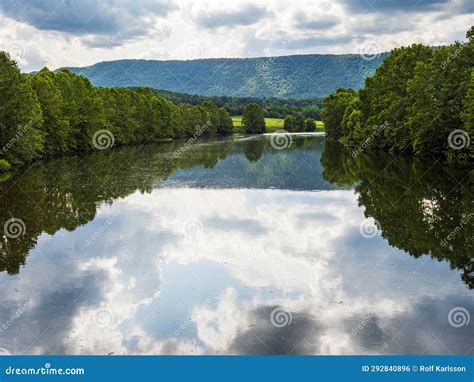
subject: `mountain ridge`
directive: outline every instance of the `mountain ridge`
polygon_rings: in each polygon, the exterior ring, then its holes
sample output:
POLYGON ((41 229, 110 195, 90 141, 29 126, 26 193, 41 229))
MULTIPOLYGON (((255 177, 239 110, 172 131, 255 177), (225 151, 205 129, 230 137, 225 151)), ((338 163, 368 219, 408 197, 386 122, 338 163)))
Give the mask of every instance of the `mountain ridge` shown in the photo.
POLYGON ((361 55, 351 54, 334 55, 330 54, 316 54, 247 58, 214 58, 183 60, 124 59, 100 62, 86 67, 68 67, 72 72, 89 78, 94 85, 112 87, 131 87, 144 86, 176 92, 208 96, 299 98, 323 98, 340 87, 350 87, 357 89, 362 87, 366 77, 372 75, 389 53, 382 53, 369 59, 361 55))

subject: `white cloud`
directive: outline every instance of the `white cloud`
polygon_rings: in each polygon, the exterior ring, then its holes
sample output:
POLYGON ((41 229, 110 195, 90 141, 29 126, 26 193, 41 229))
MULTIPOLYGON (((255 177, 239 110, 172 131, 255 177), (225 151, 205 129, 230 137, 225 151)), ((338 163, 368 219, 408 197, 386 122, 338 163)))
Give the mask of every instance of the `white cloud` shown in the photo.
POLYGON ((359 0, 334 2, 322 1, 288 1, 278 0, 263 2, 243 0, 234 2, 201 0, 182 0, 177 3, 151 2, 138 6, 133 1, 113 1, 111 7, 104 8, 103 2, 90 0, 80 6, 86 10, 78 13, 66 5, 61 5, 56 13, 52 13, 51 7, 56 6, 54 1, 40 7, 17 6, 28 2, 3 2, 0 29, 0 39, 3 43, 3 48, 8 48, 12 41, 26 52, 18 61, 24 70, 38 69, 44 64, 54 68, 62 66, 86 66, 100 61, 127 58, 168 59, 190 59, 194 58, 263 56, 308 53, 340 53, 359 52, 362 46, 370 45, 385 51, 397 46, 419 42, 431 45, 447 44, 462 38, 472 23, 472 7, 460 0, 415 2, 408 0, 401 2, 388 1, 385 6, 365 7, 359 0), (41 22, 49 13, 53 15, 41 22), (37 52, 30 45, 38 46, 37 52))

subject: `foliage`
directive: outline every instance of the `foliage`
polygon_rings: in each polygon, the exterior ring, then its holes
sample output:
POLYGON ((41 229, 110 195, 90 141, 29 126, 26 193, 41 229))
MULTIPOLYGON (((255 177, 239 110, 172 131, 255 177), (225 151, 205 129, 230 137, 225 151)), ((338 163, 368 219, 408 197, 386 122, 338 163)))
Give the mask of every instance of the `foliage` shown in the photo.
POLYGON ((174 92, 163 90, 156 90, 156 93, 170 100, 176 104, 187 103, 193 105, 198 105, 210 100, 218 107, 224 108, 231 116, 241 116, 246 106, 250 103, 258 103, 263 110, 265 118, 275 118, 277 119, 284 118, 288 115, 294 115, 299 112, 303 114, 305 118, 312 118, 316 120, 320 120, 321 98, 293 99, 288 99, 262 96, 262 98, 252 97, 220 96, 205 96, 174 92))
POLYGON ((9 57, 6 53, 0 51, 0 159, 3 158, 14 164, 22 161, 28 161, 36 158, 40 156, 44 147, 44 133, 40 130, 43 122, 41 109, 37 97, 30 84, 27 78, 21 75, 18 67, 9 57))
MULTIPOLYGON (((305 119, 302 113, 298 113, 295 115, 289 115, 285 118, 284 123, 284 129, 288 131, 289 132, 296 132, 313 131, 317 128, 313 120, 309 118, 305 120, 305 119), (314 129, 311 130, 307 130, 307 126, 306 121, 312 121, 313 121, 314 125, 314 129)), ((311 129, 311 125, 310 128, 311 129)))
POLYGON ((242 125, 244 128, 246 133, 251 134, 257 134, 266 132, 266 128, 264 116, 262 110, 259 105, 255 103, 251 103, 245 108, 242 118, 242 125))
POLYGON ((69 122, 64 113, 64 101, 60 90, 55 81, 54 73, 45 68, 29 78, 31 85, 36 94, 41 107, 43 119, 43 128, 45 135, 44 153, 49 154, 62 153, 67 151, 72 141, 71 132, 69 122))
POLYGON ((0 159, 0 170, 4 171, 8 171, 11 167, 11 164, 7 161, 3 159, 0 159))
POLYGON ((362 145, 369 141, 372 147, 394 153, 408 152, 420 157, 446 158, 452 161, 465 161, 474 158, 473 146, 468 143, 474 136, 473 107, 474 101, 474 82, 473 78, 474 56, 474 26, 467 34, 468 41, 464 43, 457 42, 451 45, 434 48, 420 44, 394 49, 377 70, 374 76, 366 79, 365 87, 357 93, 352 90, 339 89, 324 100, 322 115, 328 135, 328 140, 339 141, 349 145, 362 145), (462 129, 464 146, 453 149, 452 139, 449 135, 458 132, 462 129))
POLYGON ((4 52, 0 52, 0 132, 0 159, 15 164, 27 162, 43 156, 95 149, 94 138, 98 131, 105 130, 113 136, 113 144, 120 145, 149 142, 203 135, 221 135, 232 134, 233 128, 232 120, 226 109, 218 108, 211 100, 199 105, 182 104, 177 105, 157 94, 154 90, 146 88, 95 88, 88 79, 77 75, 66 69, 54 73, 45 68, 34 74, 22 75, 16 63, 4 52))
POLYGON ((341 127, 345 111, 347 107, 356 96, 355 90, 339 88, 332 94, 323 100, 323 110, 321 115, 325 128, 328 141, 338 141, 342 135, 342 131, 341 127))
POLYGON ((287 131, 291 132, 295 131, 295 117, 292 115, 288 115, 284 120, 284 124, 283 128, 287 131))

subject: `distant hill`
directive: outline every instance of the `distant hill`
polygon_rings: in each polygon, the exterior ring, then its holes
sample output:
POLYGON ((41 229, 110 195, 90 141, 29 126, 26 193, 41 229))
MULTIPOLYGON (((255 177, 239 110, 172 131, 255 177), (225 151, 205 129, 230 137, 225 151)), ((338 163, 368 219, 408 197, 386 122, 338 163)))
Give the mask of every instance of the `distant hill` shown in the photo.
POLYGON ((102 62, 86 67, 71 67, 70 70, 88 78, 97 86, 131 87, 146 86, 176 92, 213 96, 264 97, 291 98, 316 98, 326 96, 340 87, 362 88, 366 77, 371 75, 389 53, 384 53, 369 60, 359 55, 303 55, 257 58, 236 58, 158 61, 154 60, 122 60, 102 62))

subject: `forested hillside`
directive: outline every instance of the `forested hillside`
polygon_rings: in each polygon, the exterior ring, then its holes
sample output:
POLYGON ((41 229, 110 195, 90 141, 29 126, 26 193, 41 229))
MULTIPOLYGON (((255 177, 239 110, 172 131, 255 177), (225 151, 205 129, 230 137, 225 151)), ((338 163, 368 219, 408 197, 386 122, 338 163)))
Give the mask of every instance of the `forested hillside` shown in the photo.
POLYGON ((0 53, 0 170, 9 168, 11 164, 24 163, 41 157, 79 151, 104 149, 116 145, 134 144, 159 141, 176 138, 231 134, 233 130, 233 124, 229 114, 224 109, 216 107, 212 102, 207 101, 200 105, 181 104, 177 105, 158 95, 153 89, 145 88, 130 89, 126 88, 98 88, 93 86, 88 79, 77 75, 65 69, 55 73, 45 68, 34 74, 27 75, 21 74, 17 65, 4 51, 0 53))
POLYGON ((394 49, 372 77, 367 78, 364 88, 357 91, 350 89, 339 89, 324 100, 322 116, 324 121, 328 140, 339 141, 354 147, 354 156, 366 149, 379 149, 394 153, 410 153, 420 157, 435 157, 458 161, 473 160, 474 150, 471 141, 474 136, 474 26, 467 33, 467 42, 457 42, 451 45, 434 48, 420 44, 394 49))
POLYGON ((373 73, 387 55, 386 53, 369 58, 354 54, 342 55, 305 55, 257 58, 200 59, 183 61, 129 60, 120 60, 100 63, 87 67, 76 67, 68 68, 73 72, 87 77, 97 86, 131 87, 144 86, 177 92, 213 96, 225 95, 242 97, 313 98, 326 96, 340 87, 350 87, 357 89, 363 86, 365 78, 373 73))

